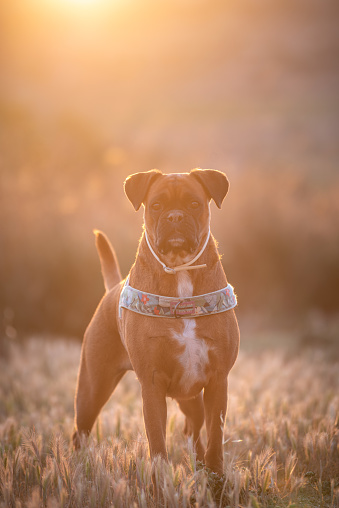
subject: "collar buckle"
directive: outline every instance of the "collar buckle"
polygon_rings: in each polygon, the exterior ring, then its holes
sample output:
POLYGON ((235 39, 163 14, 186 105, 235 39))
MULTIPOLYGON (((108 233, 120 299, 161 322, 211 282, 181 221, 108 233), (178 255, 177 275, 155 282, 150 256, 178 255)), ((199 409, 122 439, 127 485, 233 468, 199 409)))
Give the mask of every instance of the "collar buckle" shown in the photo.
POLYGON ((170 306, 170 310, 171 314, 173 314, 175 318, 194 316, 196 312, 196 308, 194 300, 180 300, 177 302, 171 302, 170 306))

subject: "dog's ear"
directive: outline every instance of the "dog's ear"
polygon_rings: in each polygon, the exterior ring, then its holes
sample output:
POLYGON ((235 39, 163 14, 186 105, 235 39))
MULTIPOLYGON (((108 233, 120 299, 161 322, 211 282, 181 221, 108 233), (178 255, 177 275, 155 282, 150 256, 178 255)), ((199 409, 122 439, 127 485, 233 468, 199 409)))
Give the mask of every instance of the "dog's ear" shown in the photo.
POLYGON ((200 182, 203 186, 208 195, 209 199, 213 199, 218 207, 221 208, 222 203, 228 191, 229 187, 229 182, 225 174, 219 171, 211 169, 194 169, 190 171, 190 174, 200 182))
POLYGON ((154 181, 156 179, 163 174, 161 171, 155 169, 147 172, 143 172, 137 173, 131 175, 125 180, 124 185, 124 190, 127 197, 130 201, 134 207, 136 211, 138 210, 145 199, 150 186, 154 181))

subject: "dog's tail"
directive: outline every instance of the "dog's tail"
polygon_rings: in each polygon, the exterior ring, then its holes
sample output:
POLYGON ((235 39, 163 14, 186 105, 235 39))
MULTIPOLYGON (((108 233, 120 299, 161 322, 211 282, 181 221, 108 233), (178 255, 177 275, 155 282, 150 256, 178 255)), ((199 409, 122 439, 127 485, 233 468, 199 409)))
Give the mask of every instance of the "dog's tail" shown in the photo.
POLYGON ((98 230, 93 230, 96 237, 96 247, 99 255, 101 266, 101 271, 103 276, 105 288, 107 292, 122 280, 121 274, 118 261, 115 252, 108 239, 104 233, 98 230))

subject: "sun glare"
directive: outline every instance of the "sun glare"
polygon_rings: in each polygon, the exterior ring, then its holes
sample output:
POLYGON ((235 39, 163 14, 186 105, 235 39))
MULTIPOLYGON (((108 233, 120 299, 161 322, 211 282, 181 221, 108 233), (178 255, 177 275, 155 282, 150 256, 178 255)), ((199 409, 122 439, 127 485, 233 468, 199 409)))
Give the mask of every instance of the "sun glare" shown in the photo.
POLYGON ((105 8, 111 3, 106 0, 48 0, 52 6, 52 3, 58 10, 81 17, 95 15, 103 13, 105 8))
POLYGON ((58 4, 72 9, 77 8, 75 9, 89 8, 93 9, 94 8, 96 9, 103 6, 104 2, 104 0, 58 0, 58 4))
POLYGON ((69 3, 70 4, 77 5, 82 6, 80 5, 85 5, 98 3, 98 0, 63 0, 65 4, 69 3))

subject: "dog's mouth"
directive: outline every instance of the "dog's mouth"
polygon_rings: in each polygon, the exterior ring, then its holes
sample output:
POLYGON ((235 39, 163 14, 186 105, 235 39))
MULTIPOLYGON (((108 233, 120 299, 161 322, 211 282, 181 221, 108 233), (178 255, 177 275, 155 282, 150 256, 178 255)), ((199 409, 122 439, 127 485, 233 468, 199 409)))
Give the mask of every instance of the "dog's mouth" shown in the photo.
POLYGON ((160 237, 157 243, 158 250, 161 254, 165 255, 171 252, 176 254, 183 253, 193 253, 196 249, 197 245, 197 241, 195 239, 186 237, 182 234, 176 231, 175 230, 172 234, 166 237, 160 237))
POLYGON ((173 238, 169 238, 168 241, 168 243, 171 247, 176 248, 181 248, 185 245, 186 241, 184 237, 181 235, 174 235, 173 238))

